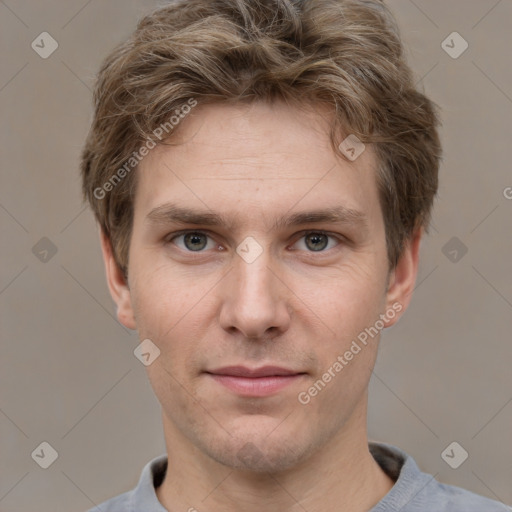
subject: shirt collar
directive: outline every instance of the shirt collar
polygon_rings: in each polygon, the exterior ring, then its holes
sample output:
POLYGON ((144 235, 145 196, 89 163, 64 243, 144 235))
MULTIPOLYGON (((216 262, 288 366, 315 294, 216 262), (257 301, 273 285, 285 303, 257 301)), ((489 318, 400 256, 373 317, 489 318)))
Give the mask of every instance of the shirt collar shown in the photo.
MULTIPOLYGON (((395 482, 394 486, 370 512, 389 512, 413 500, 416 495, 433 480, 432 476, 421 472, 413 458, 397 447, 383 443, 369 442, 369 451, 380 466, 395 482)), ((168 464, 167 455, 164 454, 150 461, 143 469, 137 486, 132 492, 131 508, 134 512, 142 510, 146 512, 167 512, 159 501, 155 490, 164 479, 168 464)))

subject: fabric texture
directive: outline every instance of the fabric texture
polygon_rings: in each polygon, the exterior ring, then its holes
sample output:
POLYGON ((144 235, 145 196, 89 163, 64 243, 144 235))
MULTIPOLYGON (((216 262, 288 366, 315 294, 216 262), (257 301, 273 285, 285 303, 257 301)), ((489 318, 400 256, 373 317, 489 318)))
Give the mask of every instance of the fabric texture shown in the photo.
MULTIPOLYGON (((396 484, 370 512, 511 512, 512 508, 498 502, 457 487, 439 483, 431 475, 421 472, 413 458, 398 448, 389 444, 369 442, 369 450, 376 461, 396 484)), ((132 490, 111 499, 89 510, 88 512, 168 512, 158 500, 155 490, 163 481, 167 467, 167 455, 161 455, 148 463, 143 469, 137 486, 132 490)))

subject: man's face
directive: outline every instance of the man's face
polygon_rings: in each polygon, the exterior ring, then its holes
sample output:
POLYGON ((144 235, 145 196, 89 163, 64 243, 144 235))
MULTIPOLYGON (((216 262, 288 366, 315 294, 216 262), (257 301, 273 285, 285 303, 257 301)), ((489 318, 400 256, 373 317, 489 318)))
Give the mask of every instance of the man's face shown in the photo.
POLYGON ((321 109, 308 114, 283 104, 230 105, 199 106, 183 121, 177 134, 180 145, 156 147, 140 164, 129 256, 129 285, 117 298, 119 315, 125 325, 138 329, 140 340, 148 338, 160 349, 160 356, 148 367, 149 379, 162 406, 166 436, 228 466, 267 471, 291 467, 351 429, 365 429, 366 392, 377 351, 378 334, 361 344, 357 337, 390 309, 397 296, 390 291, 384 224, 378 198, 375 157, 370 146, 352 163, 335 155, 329 144, 329 115, 321 109), (211 224, 205 219, 174 219, 179 208, 222 218, 221 224, 211 224), (267 377, 249 378, 226 366, 260 371, 267 377), (314 213, 338 210, 339 218, 316 221, 314 213), (343 357, 352 348, 353 358, 343 357), (268 370, 269 365, 286 371, 268 370), (311 218, 296 216, 308 212, 311 218))

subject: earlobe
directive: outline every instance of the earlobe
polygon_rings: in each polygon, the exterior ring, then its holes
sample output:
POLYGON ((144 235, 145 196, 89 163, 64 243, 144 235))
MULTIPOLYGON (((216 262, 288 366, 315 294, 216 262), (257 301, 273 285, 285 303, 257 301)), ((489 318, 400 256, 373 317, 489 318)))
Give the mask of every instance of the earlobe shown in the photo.
POLYGON ((124 275, 122 271, 119 267, 114 257, 111 242, 109 238, 101 228, 100 230, 101 246, 105 267, 107 282, 111 296, 117 306, 117 315, 119 322, 127 328, 135 330, 136 324, 131 299, 131 293, 124 275))
POLYGON ((388 288, 386 295, 386 311, 393 311, 398 314, 388 315, 391 317, 386 322, 386 327, 389 327, 398 321, 400 317, 407 308, 411 300, 416 280, 419 261, 419 249, 421 240, 424 230, 420 227, 406 243, 404 249, 396 266, 392 271, 390 276, 388 288))

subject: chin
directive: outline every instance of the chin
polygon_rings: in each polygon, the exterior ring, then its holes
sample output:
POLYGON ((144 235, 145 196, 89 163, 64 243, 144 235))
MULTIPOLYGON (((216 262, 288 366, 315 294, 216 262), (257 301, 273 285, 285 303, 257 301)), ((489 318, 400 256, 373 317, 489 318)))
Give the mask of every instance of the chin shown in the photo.
POLYGON ((217 462, 232 469, 257 473, 278 473, 293 468, 309 457, 316 449, 317 443, 312 443, 291 433, 283 431, 280 436, 274 435, 270 438, 267 434, 244 433, 239 432, 237 436, 225 436, 200 448, 204 453, 217 462))

